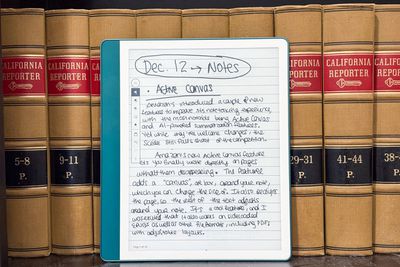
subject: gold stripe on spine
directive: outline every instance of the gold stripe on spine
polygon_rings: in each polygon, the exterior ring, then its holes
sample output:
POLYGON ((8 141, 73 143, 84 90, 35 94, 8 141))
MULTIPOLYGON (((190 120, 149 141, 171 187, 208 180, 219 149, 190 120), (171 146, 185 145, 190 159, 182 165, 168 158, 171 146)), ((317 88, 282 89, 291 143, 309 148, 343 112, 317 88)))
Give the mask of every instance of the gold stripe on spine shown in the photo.
MULTIPOLYGON (((295 5, 291 6, 283 6, 275 8, 275 36, 286 38, 290 44, 290 52, 291 60, 306 60, 313 63, 305 68, 292 65, 292 70, 303 74, 308 70, 317 76, 308 80, 303 78, 298 80, 291 76, 291 83, 305 82, 305 86, 310 86, 315 83, 315 91, 306 92, 306 88, 296 91, 293 85, 290 96, 291 118, 291 148, 295 151, 302 150, 305 154, 308 151, 322 149, 322 69, 322 50, 322 10, 320 5, 310 5, 300 6, 295 5)), ((323 191, 322 176, 317 184, 292 184, 292 251, 293 255, 305 256, 324 255, 324 224, 323 201, 323 191)), ((313 166, 317 169, 323 166, 313 166)))
MULTIPOLYGON (((91 120, 92 142, 93 169, 92 171, 93 175, 101 173, 99 169, 100 165, 98 162, 95 162, 95 154, 100 148, 100 82, 99 78, 100 72, 99 66, 100 60, 100 44, 105 39, 128 38, 136 38, 136 11, 127 9, 95 9, 89 11, 90 56, 91 60, 91 120)), ((93 191, 94 247, 95 252, 99 254, 100 242, 100 185, 93 183, 93 191)))
POLYGON ((179 9, 139 9, 141 10, 137 10, 137 17, 146 16, 181 16, 181 10, 179 9))
MULTIPOLYGON (((70 149, 78 149, 76 153, 85 149, 90 151, 91 143, 91 121, 89 80, 90 68, 82 70, 73 70, 79 73, 84 73, 86 79, 80 74, 81 82, 69 80, 60 80, 61 84, 57 84, 59 92, 54 88, 54 82, 49 78, 49 120, 50 148, 52 152, 53 174, 60 166, 58 157, 67 152, 54 153, 54 151, 71 151, 68 153, 75 153, 70 149), (75 95, 67 89, 80 88, 80 95, 75 95), (74 85, 68 87, 68 83, 79 84, 85 88, 74 85)), ((93 252, 93 233, 92 188, 91 184, 82 186, 70 184, 66 186, 59 185, 51 187, 52 217, 52 241, 53 245, 52 252, 56 254, 68 255, 89 254, 93 252)), ((89 62, 89 11, 81 9, 61 9, 46 11, 47 48, 48 64, 52 62, 56 64, 61 61, 68 63, 68 60, 78 60, 75 62, 89 62)), ((59 65, 55 71, 62 74, 65 66, 59 65)), ((90 158, 80 159, 77 162, 90 162, 90 158)))
MULTIPOLYGON (((325 186, 325 215, 326 253, 332 255, 372 255, 372 185, 366 184, 337 185, 331 184, 325 186)), ((325 83, 324 106, 324 130, 325 138, 324 142, 326 153, 335 149, 364 149, 361 151, 372 150, 373 100, 373 83, 364 90, 352 90, 348 88, 342 90, 328 91, 328 84, 325 83)), ((374 4, 339 4, 323 6, 323 49, 324 55, 340 57, 344 53, 350 57, 373 55, 374 45, 374 4)), ((326 162, 326 168, 332 169, 337 163, 335 158, 330 162, 326 162)), ((373 73, 368 73, 363 83, 370 84, 373 73)), ((365 170, 372 167, 366 165, 361 165, 365 170)), ((349 164, 341 168, 350 169, 349 164)), ((332 76, 325 76, 325 81, 332 76)), ((352 66, 344 66, 346 70, 352 66)), ((363 67, 356 66, 359 70, 363 67)))
MULTIPOLYGON (((11 187, 7 188, 7 228, 9 252, 9 256, 18 257, 31 257, 48 256, 50 252, 50 226, 49 203, 49 189, 47 185, 38 186, 11 187)), ((25 93, 21 94, 16 91, 9 92, 4 98, 4 124, 6 153, 23 153, 46 151, 48 147, 46 83, 45 77, 35 76, 36 80, 33 89, 41 93, 25 93)), ((9 60, 13 61, 28 60, 32 58, 39 59, 45 57, 45 33, 44 10, 36 8, 25 8, 17 9, 7 8, 1 10, 1 32, 3 61, 9 60)), ((36 162, 34 167, 46 168, 46 162, 36 162), (36 166, 36 164, 43 164, 43 166, 36 166)), ((28 71, 20 68, 11 70, 15 73, 28 71)), ((12 165, 16 162, 6 162, 6 166, 12 165)), ((11 77, 10 82, 20 83, 11 77)), ((6 179, 13 179, 8 172, 6 179)), ((17 169, 22 172, 27 169, 17 169)), ((48 169, 43 172, 48 174, 48 169)), ((24 79, 25 83, 30 81, 24 79)))

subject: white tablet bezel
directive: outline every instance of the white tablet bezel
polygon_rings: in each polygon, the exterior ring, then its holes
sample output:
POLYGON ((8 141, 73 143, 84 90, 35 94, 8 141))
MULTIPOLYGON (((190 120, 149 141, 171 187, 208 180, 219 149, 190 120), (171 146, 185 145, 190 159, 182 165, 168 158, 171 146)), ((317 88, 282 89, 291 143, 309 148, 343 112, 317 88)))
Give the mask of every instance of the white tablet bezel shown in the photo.
POLYGON ((154 40, 120 41, 120 126, 120 177, 115 177, 120 180, 120 224, 120 260, 149 261, 203 260, 289 260, 291 253, 290 201, 290 178, 289 159, 290 155, 289 138, 289 100, 288 77, 288 44, 286 40, 277 38, 257 38, 253 39, 208 39, 154 40), (280 164, 281 182, 281 229, 282 237, 280 250, 268 251, 187 251, 183 253, 178 251, 150 251, 130 252, 128 249, 128 221, 126 212, 128 200, 128 180, 121 177, 128 177, 128 164, 129 144, 128 115, 128 102, 129 94, 128 53, 130 49, 161 49, 165 47, 182 48, 204 49, 209 48, 224 48, 228 47, 237 48, 279 48, 279 73, 280 137, 280 156, 281 160, 280 164))

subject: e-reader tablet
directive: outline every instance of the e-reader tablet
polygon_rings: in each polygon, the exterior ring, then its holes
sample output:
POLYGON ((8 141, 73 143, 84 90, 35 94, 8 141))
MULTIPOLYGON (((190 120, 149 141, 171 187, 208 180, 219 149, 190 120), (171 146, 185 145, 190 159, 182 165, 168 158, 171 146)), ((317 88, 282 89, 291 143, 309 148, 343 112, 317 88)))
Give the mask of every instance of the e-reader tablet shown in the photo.
POLYGON ((288 42, 282 39, 255 38, 251 39, 178 39, 140 40, 106 40, 101 47, 101 257, 108 261, 201 261, 288 260, 291 254, 290 212, 288 58, 288 42))

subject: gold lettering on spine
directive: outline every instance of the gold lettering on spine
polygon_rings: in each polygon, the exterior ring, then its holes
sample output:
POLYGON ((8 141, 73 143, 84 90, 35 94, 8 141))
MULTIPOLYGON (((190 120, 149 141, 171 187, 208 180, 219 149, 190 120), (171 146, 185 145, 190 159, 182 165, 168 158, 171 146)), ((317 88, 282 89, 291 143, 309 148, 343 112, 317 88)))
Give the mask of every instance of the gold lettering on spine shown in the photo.
POLYGON ((69 81, 73 80, 84 81, 88 80, 86 73, 51 73, 48 78, 49 78, 50 81, 62 80, 69 81))
POLYGON ((49 62, 48 65, 48 70, 89 70, 89 66, 87 62, 49 62))
POLYGON ((370 58, 327 58, 326 62, 326 66, 329 67, 354 67, 371 66, 371 62, 370 58))
POLYGON ((313 68, 320 67, 320 61, 316 59, 296 59, 294 58, 290 60, 290 69, 291 67, 290 74, 290 78, 319 78, 318 71, 316 70, 303 70, 299 69, 293 70, 293 68, 313 68))
POLYGON ((96 62, 91 64, 91 68, 93 72, 93 77, 90 78, 94 81, 98 81, 96 82, 100 81, 100 77, 99 73, 100 69, 100 65, 99 62, 96 62), (97 71, 96 73, 94 72, 97 71))

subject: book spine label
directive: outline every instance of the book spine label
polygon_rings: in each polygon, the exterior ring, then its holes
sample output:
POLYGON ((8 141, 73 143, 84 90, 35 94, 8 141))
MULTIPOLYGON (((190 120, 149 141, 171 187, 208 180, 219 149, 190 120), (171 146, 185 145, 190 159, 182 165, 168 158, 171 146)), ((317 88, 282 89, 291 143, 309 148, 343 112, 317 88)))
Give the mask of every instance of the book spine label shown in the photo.
POLYGON ((324 53, 324 93, 345 92, 373 92, 373 80, 371 79, 373 74, 373 53, 357 54, 351 54, 350 52, 343 54, 332 54, 324 53))
POLYGON ((90 77, 91 77, 90 81, 90 85, 91 95, 94 96, 100 96, 100 58, 98 57, 91 56, 90 61, 90 77))
POLYGON ((322 158, 322 148, 317 148, 313 149, 309 148, 292 148, 291 151, 290 161, 291 167, 291 182, 292 186, 301 185, 310 185, 317 184, 322 185, 323 181, 322 158))
POLYGON ((93 148, 93 184, 97 186, 100 186, 100 150, 98 147, 97 149, 93 148))
POLYGON ((51 181, 53 185, 88 185, 92 183, 91 176, 91 150, 59 149, 51 149, 51 164, 53 167, 51 171, 51 181))
POLYGON ((3 93, 5 97, 10 96, 17 96, 34 95, 45 96, 46 92, 45 87, 46 78, 45 73, 45 69, 46 65, 44 56, 13 56, 11 57, 3 57, 2 60, 3 88, 3 93))
POLYGON ((390 183, 394 182, 399 183, 400 181, 400 147, 375 147, 374 150, 374 182, 383 183, 390 183))
POLYGON ((90 95, 90 80, 89 57, 49 57, 47 62, 48 76, 48 92, 49 96, 81 95, 90 95))
POLYGON ((386 91, 391 92, 396 91, 400 92, 400 53, 392 53, 389 52, 385 53, 375 53, 375 91, 380 92, 384 92, 386 91))
POLYGON ((372 184, 372 149, 368 148, 360 149, 355 148, 353 149, 325 149, 326 165, 326 184, 335 185, 353 185, 372 184))
POLYGON ((47 186, 48 182, 47 169, 47 151, 45 148, 42 150, 11 150, 5 151, 6 173, 6 184, 7 188, 39 187, 47 186))
POLYGON ((290 78, 290 94, 302 93, 322 93, 322 58, 320 53, 314 54, 296 54, 290 53, 290 73, 289 71, 290 78))

